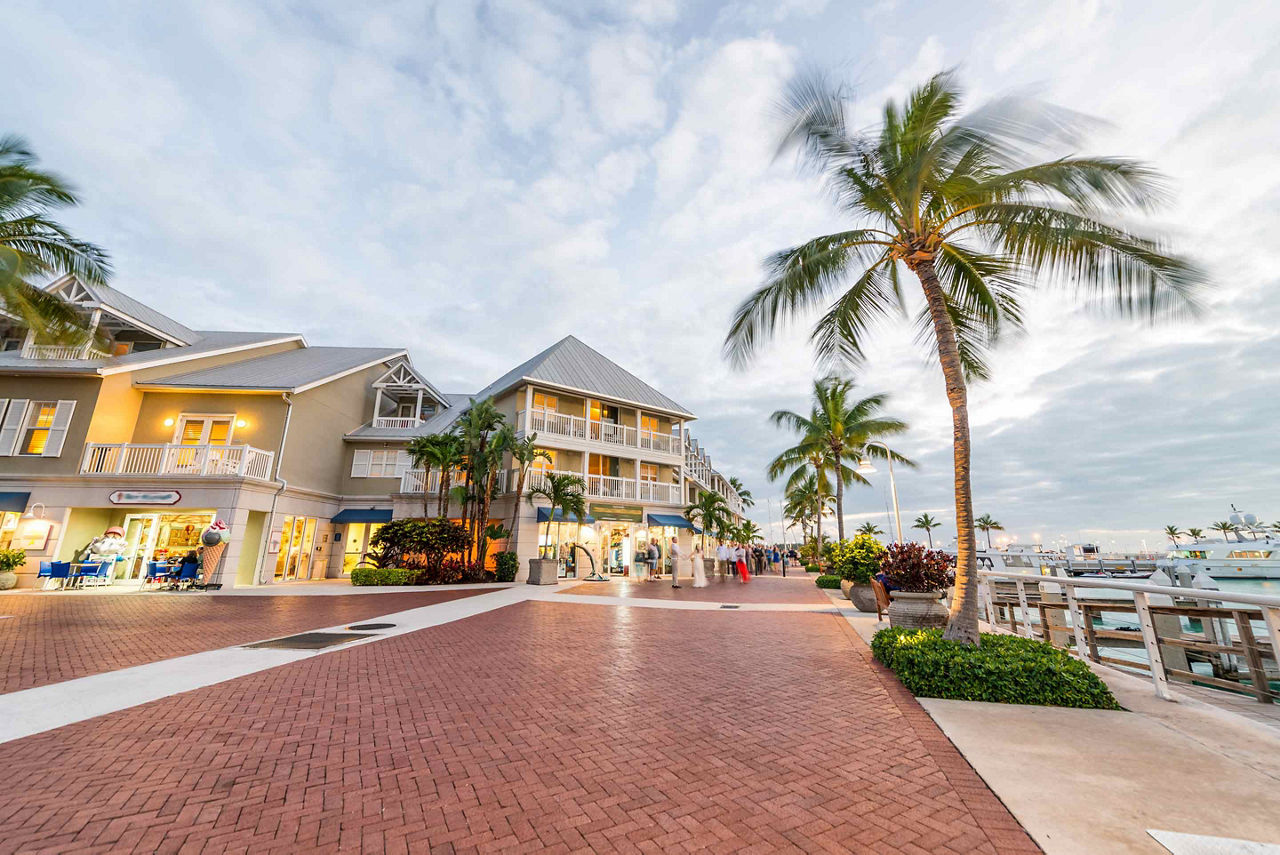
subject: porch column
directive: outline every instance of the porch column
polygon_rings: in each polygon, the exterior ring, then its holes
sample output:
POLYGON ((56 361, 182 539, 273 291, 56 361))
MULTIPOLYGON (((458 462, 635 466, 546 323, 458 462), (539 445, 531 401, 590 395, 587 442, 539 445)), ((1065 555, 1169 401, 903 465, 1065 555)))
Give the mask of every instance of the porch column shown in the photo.
POLYGON ((417 392, 416 409, 415 407, 414 416, 416 422, 421 419, 423 395, 423 389, 420 387, 417 392))
POLYGON ((523 430, 527 436, 532 431, 533 390, 531 385, 526 384, 525 405, 523 416, 523 430))
POLYGON ((382 396, 383 392, 381 386, 375 389, 375 407, 373 416, 375 420, 380 416, 382 396))
POLYGON ((637 457, 634 461, 634 470, 635 496, 637 501, 641 501, 640 482, 640 470, 641 463, 640 458, 637 457))

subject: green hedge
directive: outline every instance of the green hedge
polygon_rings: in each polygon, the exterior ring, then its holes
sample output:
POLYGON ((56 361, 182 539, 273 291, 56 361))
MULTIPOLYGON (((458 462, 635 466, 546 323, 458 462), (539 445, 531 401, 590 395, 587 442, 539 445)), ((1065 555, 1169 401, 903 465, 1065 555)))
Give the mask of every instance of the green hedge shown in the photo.
POLYGON ((1018 636, 982 633, 980 647, 971 647, 942 639, 940 629, 918 630, 891 628, 877 632, 871 643, 874 656, 894 671, 913 695, 958 700, 1116 710, 1121 709, 1105 684, 1082 662, 1047 643, 1018 636))
POLYGON ((514 582, 518 570, 519 564, 516 552, 500 552, 496 557, 496 581, 502 583, 514 582))
POLYGON ((820 572, 820 568, 818 564, 814 563, 809 563, 811 564, 806 565, 806 572, 811 573, 816 573, 820 572))
POLYGON ((817 576, 814 583, 820 588, 831 589, 837 589, 840 587, 841 577, 836 575, 829 575, 825 574, 817 576))
POLYGON ((417 571, 397 568, 356 567, 351 573, 351 583, 355 586, 413 585, 417 571))

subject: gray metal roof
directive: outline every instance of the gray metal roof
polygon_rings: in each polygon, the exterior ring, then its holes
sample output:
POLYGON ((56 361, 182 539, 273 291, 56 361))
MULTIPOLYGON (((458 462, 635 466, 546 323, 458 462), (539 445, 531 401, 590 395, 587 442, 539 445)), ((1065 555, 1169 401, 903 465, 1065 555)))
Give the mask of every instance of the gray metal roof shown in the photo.
POLYGON ((192 344, 200 338, 199 334, 195 331, 108 285, 97 284, 89 287, 92 292, 97 295, 103 304, 139 321, 184 344, 192 344))
POLYGON ((57 360, 21 358, 19 350, 0 353, 0 373, 47 373, 54 368, 59 372, 96 374, 100 371, 108 372, 124 369, 138 369, 157 362, 194 359, 220 350, 291 339, 302 339, 298 333, 272 332, 202 331, 195 333, 198 339, 194 344, 147 351, 138 351, 106 358, 57 360))
POLYGON ((277 353, 211 368, 152 379, 140 385, 173 388, 252 389, 276 391, 294 391, 340 375, 364 365, 390 360, 404 354, 403 349, 385 348, 324 347, 307 347, 277 353))
POLYGON ((441 409, 415 428, 374 428, 370 422, 348 433, 347 437, 355 439, 408 439, 418 436, 424 436, 442 433, 448 430, 466 410, 470 399, 475 395, 448 393, 444 393, 448 406, 441 409))
POLYGON ((576 338, 570 335, 515 368, 477 394, 476 399, 499 395, 526 378, 611 399, 638 404, 688 417, 694 417, 686 408, 663 394, 576 338))

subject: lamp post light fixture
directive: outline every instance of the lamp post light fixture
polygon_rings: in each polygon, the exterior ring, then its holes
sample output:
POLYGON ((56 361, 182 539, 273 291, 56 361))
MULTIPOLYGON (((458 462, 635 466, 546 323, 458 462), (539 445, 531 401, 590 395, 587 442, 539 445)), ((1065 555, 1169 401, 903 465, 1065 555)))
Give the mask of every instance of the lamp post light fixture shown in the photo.
MULTIPOLYGON (((903 543, 902 524, 892 462, 892 452, 885 443, 878 441, 872 441, 867 443, 865 447, 878 446, 884 449, 888 463, 888 469, 895 515, 897 535, 897 542, 903 543)), ((856 470, 859 474, 871 474, 877 472, 869 457, 863 455, 856 470)))

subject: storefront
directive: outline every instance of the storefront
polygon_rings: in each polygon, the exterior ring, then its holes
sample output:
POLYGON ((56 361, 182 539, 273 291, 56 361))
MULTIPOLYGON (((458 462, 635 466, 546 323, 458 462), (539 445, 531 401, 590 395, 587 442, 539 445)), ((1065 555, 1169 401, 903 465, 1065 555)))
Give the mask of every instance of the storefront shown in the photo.
POLYGON ((367 560, 371 547, 371 539, 381 527, 392 519, 392 511, 379 509, 345 509, 330 520, 335 527, 334 534, 335 543, 342 543, 341 567, 340 571, 342 576, 349 576, 352 570, 362 562, 367 560))
MULTIPOLYGON (((216 515, 215 510, 173 511, 142 511, 120 512, 121 520, 109 520, 108 528, 117 525, 123 528, 127 545, 123 561, 116 564, 116 579, 141 580, 145 574, 147 561, 167 562, 198 549, 202 531, 212 523, 216 515)), ((78 551, 83 545, 70 544, 78 551)))

